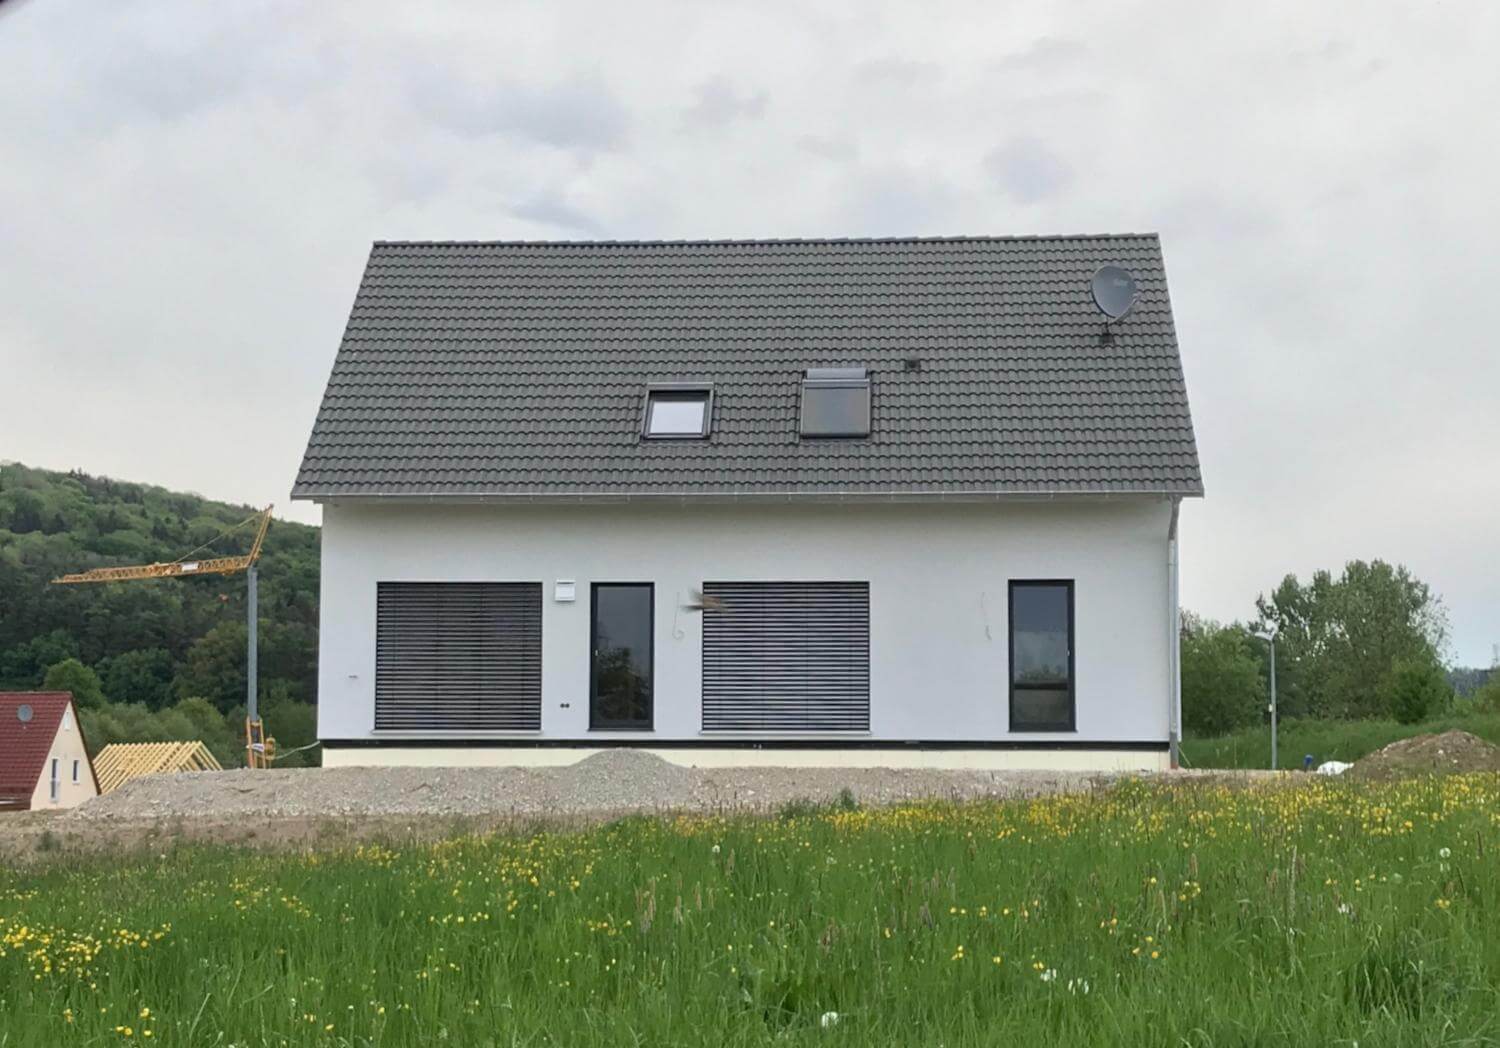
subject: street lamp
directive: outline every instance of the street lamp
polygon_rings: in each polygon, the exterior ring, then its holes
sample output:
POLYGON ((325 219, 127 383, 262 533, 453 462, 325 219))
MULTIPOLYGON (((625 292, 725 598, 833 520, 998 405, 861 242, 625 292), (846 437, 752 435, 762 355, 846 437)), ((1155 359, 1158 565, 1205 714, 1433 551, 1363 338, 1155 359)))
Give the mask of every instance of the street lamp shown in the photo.
POLYGON ((1269 646, 1269 703, 1271 742, 1271 757, 1270 766, 1273 771, 1278 767, 1278 755, 1277 720, 1276 665, 1275 649, 1276 633, 1272 632, 1268 634, 1252 634, 1259 639, 1266 641, 1269 646))

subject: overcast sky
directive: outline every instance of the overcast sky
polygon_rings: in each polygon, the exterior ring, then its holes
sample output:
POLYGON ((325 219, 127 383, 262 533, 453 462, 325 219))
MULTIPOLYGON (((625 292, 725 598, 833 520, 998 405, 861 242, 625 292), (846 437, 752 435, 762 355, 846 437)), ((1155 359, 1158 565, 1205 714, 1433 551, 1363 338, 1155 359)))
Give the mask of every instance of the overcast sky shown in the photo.
POLYGON ((1109 2, 624 4, 242 3, 9 0, 0 14, 0 458, 148 481, 317 520, 317 509, 286 498, 372 239, 659 238, 1160 231, 1209 495, 1183 512, 1184 604, 1218 618, 1243 618, 1280 577, 1376 556, 1405 563, 1444 595, 1459 663, 1488 665, 1500 620, 1500 4, 1109 2))

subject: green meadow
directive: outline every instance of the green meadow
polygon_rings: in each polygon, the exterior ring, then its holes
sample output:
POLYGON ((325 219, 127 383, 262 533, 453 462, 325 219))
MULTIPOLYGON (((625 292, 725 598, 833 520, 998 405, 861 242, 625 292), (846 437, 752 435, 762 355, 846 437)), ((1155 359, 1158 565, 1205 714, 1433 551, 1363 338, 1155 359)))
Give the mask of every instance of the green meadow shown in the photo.
POLYGON ((1304 777, 1274 787, 1127 785, 1093 794, 1012 803, 863 810, 794 808, 777 818, 638 818, 577 832, 498 835, 298 853, 187 846, 125 859, 52 853, 39 863, 0 871, 0 1048, 67 1045, 885 1045, 1372 1046, 1475 1045, 1500 1041, 1500 775, 1369 785, 1304 777))
MULTIPOLYGON (((1500 744, 1500 713, 1466 711, 1449 713, 1417 724, 1402 724, 1392 719, 1284 719, 1279 727, 1278 766, 1284 770, 1303 768, 1305 756, 1312 756, 1314 765, 1331 760, 1353 762, 1395 741, 1453 730, 1465 731, 1491 743, 1500 744)), ((1264 725, 1214 737, 1185 739, 1182 745, 1183 764, 1195 768, 1268 768, 1270 759, 1270 729, 1264 725)))

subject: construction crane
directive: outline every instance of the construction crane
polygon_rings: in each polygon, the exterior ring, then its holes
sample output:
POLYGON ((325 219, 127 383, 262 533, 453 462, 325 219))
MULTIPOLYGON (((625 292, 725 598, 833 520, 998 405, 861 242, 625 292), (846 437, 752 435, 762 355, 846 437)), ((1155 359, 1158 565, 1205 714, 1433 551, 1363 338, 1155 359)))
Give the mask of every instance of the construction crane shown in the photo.
POLYGON ((146 579, 209 575, 230 575, 245 571, 247 583, 247 654, 246 751, 247 767, 266 768, 275 757, 275 740, 267 737, 258 711, 257 676, 257 627, 258 623, 257 564, 270 524, 273 506, 264 510, 246 519, 186 556, 175 561, 132 566, 96 568, 52 579, 54 584, 103 583, 146 579), (251 524, 257 525, 248 555, 191 559, 222 538, 251 524))

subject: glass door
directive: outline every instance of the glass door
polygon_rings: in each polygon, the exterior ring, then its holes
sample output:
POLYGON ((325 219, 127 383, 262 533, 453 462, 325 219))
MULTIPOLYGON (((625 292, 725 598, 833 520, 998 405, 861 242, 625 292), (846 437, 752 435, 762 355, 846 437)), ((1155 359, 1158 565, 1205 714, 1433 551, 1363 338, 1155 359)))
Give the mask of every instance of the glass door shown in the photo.
POLYGON ((590 730, 652 731, 654 652, 654 586, 648 583, 594 583, 591 588, 591 646, 590 730))

